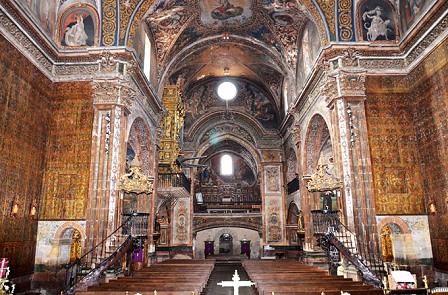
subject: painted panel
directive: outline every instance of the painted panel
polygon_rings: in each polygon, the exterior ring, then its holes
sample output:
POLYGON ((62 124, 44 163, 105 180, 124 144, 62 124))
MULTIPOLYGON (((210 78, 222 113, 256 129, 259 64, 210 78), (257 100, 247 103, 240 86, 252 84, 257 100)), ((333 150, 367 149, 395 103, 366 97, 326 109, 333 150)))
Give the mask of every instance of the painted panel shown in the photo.
POLYGON ((266 231, 266 240, 269 244, 269 242, 281 242, 283 239, 283 213, 282 196, 265 196, 265 203, 266 213, 265 217, 266 231))
POLYGON ((280 171, 280 167, 278 166, 265 166, 264 170, 265 182, 265 192, 268 193, 281 193, 281 188, 280 171))
POLYGON ((189 244, 190 242, 190 198, 180 198, 176 205, 174 209, 174 215, 173 238, 173 244, 177 245, 180 244, 189 244))

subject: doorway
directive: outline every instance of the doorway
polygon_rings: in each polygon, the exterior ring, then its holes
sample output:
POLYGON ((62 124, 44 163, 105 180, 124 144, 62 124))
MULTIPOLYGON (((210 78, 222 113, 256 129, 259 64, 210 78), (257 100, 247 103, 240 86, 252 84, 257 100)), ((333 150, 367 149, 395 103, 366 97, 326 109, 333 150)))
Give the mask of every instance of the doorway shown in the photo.
POLYGON ((233 240, 232 236, 228 233, 225 233, 221 235, 219 239, 219 253, 222 254, 233 254, 233 240))

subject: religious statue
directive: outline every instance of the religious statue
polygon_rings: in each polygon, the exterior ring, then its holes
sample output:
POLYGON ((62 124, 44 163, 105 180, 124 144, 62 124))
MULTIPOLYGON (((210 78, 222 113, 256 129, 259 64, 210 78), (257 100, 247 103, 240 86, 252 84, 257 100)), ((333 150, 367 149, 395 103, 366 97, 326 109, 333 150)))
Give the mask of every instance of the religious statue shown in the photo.
POLYGON ((364 22, 364 28, 367 29, 367 41, 375 41, 382 34, 388 41, 387 32, 389 31, 393 32, 387 27, 391 21, 387 19, 383 20, 381 17, 381 11, 384 9, 378 5, 376 8, 370 11, 364 12, 362 17, 364 22), (371 19, 370 26, 366 21, 367 18, 371 19))
POLYGON ((81 15, 77 15, 76 17, 77 23, 71 27, 67 27, 66 29, 65 40, 66 45, 71 46, 85 46, 87 41, 88 37, 84 29, 83 16, 81 15))

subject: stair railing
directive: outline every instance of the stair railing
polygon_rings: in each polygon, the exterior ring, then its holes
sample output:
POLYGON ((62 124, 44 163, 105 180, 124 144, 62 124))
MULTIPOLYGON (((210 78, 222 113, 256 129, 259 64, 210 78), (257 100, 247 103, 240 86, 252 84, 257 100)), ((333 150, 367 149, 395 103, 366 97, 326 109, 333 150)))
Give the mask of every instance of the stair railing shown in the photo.
POLYGON ((127 272, 126 275, 130 275, 132 271, 132 251, 142 246, 144 242, 138 240, 143 240, 147 238, 149 213, 132 213, 123 215, 126 219, 118 228, 75 262, 68 266, 66 274, 65 291, 66 294, 74 294, 76 290, 85 289, 89 286, 97 284, 103 272, 115 265, 117 272, 121 272, 123 263, 125 263, 127 272))
POLYGON ((339 211, 317 210, 313 210, 312 213, 313 218, 314 234, 320 246, 327 250, 329 257, 330 270, 336 268, 339 264, 339 253, 343 254, 349 262, 353 264, 362 274, 362 278, 365 283, 380 287, 382 286, 382 279, 385 274, 384 264, 381 256, 375 253, 374 247, 370 247, 360 241, 355 234, 348 229, 345 225, 340 222, 339 215, 339 211))

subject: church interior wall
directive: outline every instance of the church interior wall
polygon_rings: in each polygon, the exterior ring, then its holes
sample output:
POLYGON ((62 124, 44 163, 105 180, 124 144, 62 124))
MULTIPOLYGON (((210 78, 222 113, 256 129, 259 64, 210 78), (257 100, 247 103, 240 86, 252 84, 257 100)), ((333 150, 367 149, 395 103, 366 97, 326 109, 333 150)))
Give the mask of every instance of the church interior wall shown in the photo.
MULTIPOLYGON (((9 257, 9 264, 12 277, 24 277, 25 285, 30 283, 29 276, 33 273, 37 226, 37 219, 43 183, 43 172, 45 163, 46 141, 50 131, 49 124, 51 116, 51 82, 24 56, 8 41, 0 34, 0 127, 0 193, 0 257, 9 257), (35 206, 36 214, 32 215, 32 206, 35 206)), ((23 287, 19 282, 17 288, 23 287)))
MULTIPOLYGON (((421 175, 421 168, 418 158, 413 119, 413 104, 408 98, 407 93, 373 93, 375 86, 368 83, 366 103, 366 114, 368 125, 369 139, 374 185, 375 202, 377 214, 425 214, 424 199, 424 190, 421 175)), ((381 89, 379 84, 377 89, 381 89)))
POLYGON ((414 124, 417 135, 416 140, 418 148, 418 154, 422 167, 422 174, 426 205, 429 212, 429 220, 434 257, 434 264, 437 269, 448 271, 448 181, 447 177, 448 173, 447 161, 448 149, 447 129, 448 123, 448 100, 448 40, 446 40, 438 47, 411 73, 411 77, 416 77, 424 82, 415 87, 410 96, 414 104, 414 124))
POLYGON ((197 233, 195 241, 195 258, 204 258, 205 254, 205 243, 203 242, 210 240, 214 241, 214 253, 217 254, 219 253, 219 240, 221 236, 226 233, 230 234, 232 236, 233 248, 233 254, 238 256, 241 252, 241 240, 246 239, 251 241, 250 248, 251 248, 251 252, 250 256, 252 260, 260 257, 261 244, 261 240, 257 231, 243 228, 227 227, 219 227, 200 231, 197 233))
POLYGON ((85 219, 90 173, 90 162, 92 141, 93 113, 91 87, 89 82, 69 82, 65 83, 54 83, 54 95, 51 106, 52 116, 49 126, 50 130, 47 142, 46 166, 44 171, 42 207, 40 216, 40 220, 62 220, 85 219))
POLYGON ((429 265, 431 264, 432 254, 428 219, 428 215, 408 215, 390 216, 382 215, 376 217, 380 237, 381 235, 382 224, 392 224, 394 229, 396 229, 392 235, 394 258, 394 262, 399 265, 407 265, 416 264, 429 265), (405 224, 407 232, 400 228, 401 222, 405 224), (401 221, 399 226, 396 224, 397 220, 401 221))

